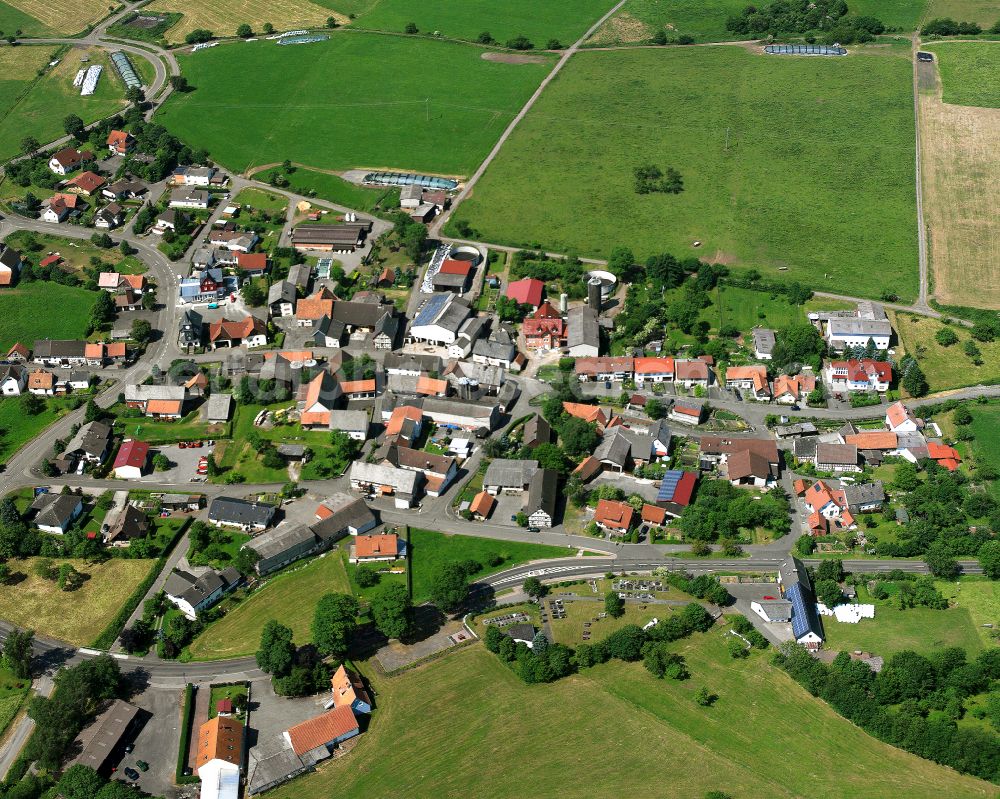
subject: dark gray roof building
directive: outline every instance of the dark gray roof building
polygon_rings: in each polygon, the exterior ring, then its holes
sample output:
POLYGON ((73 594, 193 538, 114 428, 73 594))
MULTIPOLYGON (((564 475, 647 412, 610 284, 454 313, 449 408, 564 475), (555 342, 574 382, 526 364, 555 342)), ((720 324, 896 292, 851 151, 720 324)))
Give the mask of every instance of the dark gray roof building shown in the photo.
POLYGON ((264 530, 273 520, 276 510, 275 506, 265 503, 252 502, 236 498, 222 496, 214 499, 211 503, 209 510, 209 521, 217 525, 232 526, 247 529, 264 530))

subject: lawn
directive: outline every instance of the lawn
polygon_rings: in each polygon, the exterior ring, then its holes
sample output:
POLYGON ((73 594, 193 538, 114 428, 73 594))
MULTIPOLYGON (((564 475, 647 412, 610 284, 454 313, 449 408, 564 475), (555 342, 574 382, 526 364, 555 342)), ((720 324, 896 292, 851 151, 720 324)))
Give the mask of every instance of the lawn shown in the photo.
POLYGON ((476 580, 532 560, 566 557, 575 555, 575 548, 568 549, 549 545, 505 541, 462 535, 452 535, 420 529, 411 528, 409 561, 412 574, 413 599, 416 604, 429 600, 431 578, 444 563, 464 561, 470 559, 478 561, 484 568, 471 578, 476 580), (495 566, 488 566, 488 559, 493 556, 503 557, 503 562, 495 566))
MULTIPOLYGON (((990 342, 975 342, 981 353, 982 366, 976 366, 963 350, 963 345, 972 338, 967 329, 957 325, 950 326, 959 339, 959 343, 945 347, 939 344, 935 338, 936 333, 945 326, 937 320, 905 313, 895 313, 893 324, 904 351, 916 357, 926 377, 932 392, 993 382, 1000 373, 1000 341, 990 342)), ((897 349, 897 362, 900 355, 897 349)))
POLYGON ((27 36, 49 36, 54 32, 38 19, 7 3, 0 2, 0 30, 5 36, 20 31, 27 36))
MULTIPOLYGON (((944 102, 960 105, 995 108, 1000 107, 1000 88, 996 76, 1000 70, 1000 49, 994 42, 963 42, 959 43, 938 43, 927 48, 936 54, 941 78, 944 102)), ((996 18, 1000 20, 1000 5, 998 5, 996 18)))
MULTIPOLYGON (((248 697, 248 687, 246 683, 240 683, 238 684, 232 684, 213 686, 211 690, 209 708, 209 719, 214 718, 217 714, 217 703, 221 700, 225 699, 234 700, 239 696, 248 697)), ((241 718, 246 714, 237 712, 237 716, 241 718)))
POLYGON ((307 45, 280 47, 271 42, 224 45, 179 58, 182 70, 196 90, 171 96, 156 118, 182 139, 199 141, 217 161, 236 171, 286 160, 327 169, 390 168, 463 175, 473 171, 551 67, 551 62, 515 65, 482 60, 480 48, 438 41, 402 39, 386 35, 333 32, 329 41, 307 45))
POLYGON ((70 238, 64 236, 21 230, 13 233, 5 239, 6 243, 22 252, 29 261, 37 263, 50 253, 58 253, 62 259, 60 267, 63 271, 74 272, 82 279, 86 279, 84 272, 91 267, 91 259, 96 257, 103 262, 103 267, 110 271, 134 274, 147 271, 145 265, 135 256, 123 257, 118 248, 106 249, 100 248, 87 239, 70 238))
POLYGON ((60 558, 53 561, 56 565, 67 562, 89 577, 77 591, 61 592, 54 582, 35 575, 32 568, 37 558, 9 561, 12 573, 24 575, 24 579, 0 587, 0 618, 22 627, 32 628, 40 635, 59 639, 78 646, 85 646, 97 638, 153 567, 153 560, 115 558, 100 564, 92 564, 86 561, 60 558))
POLYGON ((958 582, 937 582, 935 587, 956 606, 967 610, 975 626, 984 647, 997 646, 997 639, 990 634, 1000 628, 1000 585, 981 577, 962 577, 958 582), (985 627, 989 623, 993 628, 985 627))
POLYGON ((329 16, 335 16, 342 22, 346 21, 346 17, 328 9, 324 5, 303 0, 283 0, 279 4, 265 0, 156 0, 142 11, 183 12, 183 18, 165 32, 164 36, 169 43, 182 42, 187 34, 196 29, 207 29, 219 36, 234 36, 238 26, 243 23, 250 24, 258 33, 265 22, 269 22, 279 31, 318 27, 322 27, 329 16))
POLYGON ((0 133, 0 159, 5 160, 20 153, 20 142, 25 135, 32 135, 42 144, 64 135, 62 123, 67 114, 75 113, 88 123, 111 114, 123 106, 124 88, 103 50, 96 48, 69 51, 63 55, 59 64, 39 77, 36 72, 50 61, 56 51, 50 45, 0 49, 0 133), (94 95, 83 98, 72 84, 77 69, 100 63, 104 68, 94 95), (80 62, 83 54, 90 58, 89 63, 80 62))
POLYGON ((660 795, 699 799, 709 791, 722 790, 735 797, 808 797, 822 799, 861 795, 876 797, 986 797, 994 794, 994 787, 882 744, 847 722, 757 655, 746 661, 731 661, 718 632, 679 643, 694 678, 681 682, 656 680, 639 664, 610 663, 549 685, 526 686, 481 646, 470 647, 393 678, 371 675, 380 702, 368 728, 349 758, 336 759, 274 792, 275 799, 325 799, 333 794, 384 799, 403 796, 476 797, 496 799, 525 795, 525 775, 530 775, 530 796, 541 798, 660 795), (720 697, 714 708, 698 708, 692 696, 704 684, 720 697))
POLYGON ((538 48, 545 48, 550 39, 557 39, 564 47, 572 44, 595 22, 614 5, 614 0, 551 0, 542 4, 527 0, 504 0, 498 3, 487 0, 431 0, 417 5, 407 0, 381 0, 353 24, 358 27, 401 32, 412 21, 424 33, 439 32, 443 36, 474 41, 485 31, 501 44, 523 34, 538 48))
MULTIPOLYGON (((928 20, 936 18, 949 17, 958 21, 978 22, 985 30, 989 28, 1000 19, 1000 4, 995 0, 929 0, 924 18, 928 20)), ((874 3, 879 0, 869 0, 874 3)))
POLYGON ((927 652, 949 646, 959 646, 974 654, 985 648, 967 607, 957 607, 941 610, 918 607, 903 610, 876 602, 876 614, 873 620, 864 619, 857 624, 841 623, 830 617, 823 617, 822 621, 826 636, 824 647, 833 650, 864 650, 885 657, 905 649, 927 652))
POLYGON ((317 198, 356 210, 370 212, 379 207, 387 212, 398 208, 399 200, 399 189, 386 187, 370 188, 351 183, 335 175, 295 166, 292 172, 286 172, 280 167, 274 167, 255 174, 254 179, 267 182, 272 174, 283 174, 288 181, 287 189, 295 193, 317 198))
MULTIPOLYGON (((600 641, 616 630, 628 624, 644 625, 655 617, 661 620, 670 615, 673 610, 670 606, 652 604, 646 605, 644 611, 639 604, 626 603, 624 615, 618 618, 606 617, 598 620, 598 615, 604 612, 604 594, 594 595, 598 601, 581 600, 565 602, 566 615, 565 619, 552 620, 550 624, 555 641, 574 647, 584 642, 582 636, 585 621, 591 625, 588 629, 591 633, 590 643, 600 641)), ((559 589, 554 589, 554 593, 558 593, 559 589)))
POLYGON ((71 408, 68 401, 60 399, 47 399, 45 410, 31 417, 23 412, 20 399, 16 397, 0 398, 0 464, 5 464, 20 448, 40 434, 45 429, 71 408))
MULTIPOLYGON (((181 441, 202 440, 229 437, 229 423, 207 423, 201 420, 201 408, 196 408, 181 419, 176 421, 151 419, 144 417, 119 417, 115 423, 117 432, 132 438, 152 443, 168 444, 181 441)), ((119 405, 113 410, 121 410, 119 405)))
POLYGON ((24 680, 16 677, 5 668, 0 668, 0 738, 2 736, 18 713, 31 687, 31 680, 24 680))
MULTIPOLYGON (((980 405, 973 403, 968 406, 973 416, 971 427, 974 436, 971 444, 973 453, 976 463, 984 463, 1000 471, 1000 406, 994 404, 986 405, 980 405)), ((1000 500, 1000 481, 991 481, 989 485, 995 496, 1000 500)))
POLYGON ((734 287, 720 286, 710 294, 712 305, 702 311, 700 318, 708 322, 714 332, 727 325, 735 325, 738 330, 748 335, 754 326, 764 326, 774 329, 805 322, 805 314, 803 306, 790 304, 783 295, 773 296, 767 293, 734 287))
POLYGON ((761 269, 768 277, 783 276, 820 289, 877 297, 889 283, 903 300, 914 298, 917 287, 911 70, 908 48, 863 49, 844 59, 772 59, 738 48, 675 48, 582 53, 573 58, 519 126, 476 187, 475 194, 455 211, 448 231, 473 233, 481 240, 606 257, 615 244, 628 244, 640 259, 661 251, 761 269), (682 194, 636 194, 632 170, 646 163, 679 169, 685 186, 682 194), (529 163, 532 203, 509 202, 523 187, 529 163), (835 167, 836 177, 825 177, 826 169, 835 167))
POLYGON ((293 630, 296 643, 303 644, 311 640, 310 629, 317 600, 325 593, 351 591, 339 552, 334 550, 326 555, 294 566, 269 580, 266 585, 229 610, 223 618, 212 624, 190 645, 189 650, 195 660, 217 660, 249 655, 256 651, 263 628, 269 619, 276 619, 293 630))

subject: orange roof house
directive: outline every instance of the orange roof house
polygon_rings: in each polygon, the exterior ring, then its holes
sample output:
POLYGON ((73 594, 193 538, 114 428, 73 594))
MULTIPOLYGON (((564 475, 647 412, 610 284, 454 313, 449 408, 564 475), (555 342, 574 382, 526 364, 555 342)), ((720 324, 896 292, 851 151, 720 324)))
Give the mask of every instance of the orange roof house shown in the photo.
POLYGON ((264 253, 248 253, 237 251, 235 255, 238 268, 243 271, 263 274, 267 268, 267 255, 264 253))
POLYGON ((371 712, 371 700, 360 678, 348 671, 344 666, 340 665, 331 678, 331 686, 333 702, 335 707, 348 706, 356 713, 361 712, 371 712))
POLYGON ((928 442, 927 447, 929 458, 936 461, 939 465, 951 471, 955 471, 961 462, 961 456, 955 448, 936 442, 928 442))
MULTIPOLYGON (((324 747, 328 750, 336 744, 359 734, 359 727, 353 711, 349 706, 344 705, 333 709, 308 721, 296 725, 282 734, 297 756, 314 753, 324 747)), ((320 757, 326 756, 319 752, 320 757)))
POLYGON ((106 358, 111 359, 115 359, 124 358, 126 355, 126 344, 123 342, 112 342, 104 345, 104 353, 106 358))
POLYGON ((726 379, 727 385, 738 385, 750 388, 758 395, 770 394, 766 367, 762 365, 751 365, 747 366, 731 366, 726 369, 726 379))
POLYGON ((443 397, 447 395, 448 383, 446 380, 432 378, 428 376, 421 375, 418 379, 416 385, 416 390, 418 394, 429 396, 436 396, 443 397))
POLYGON ((423 415, 421 409, 411 406, 401 406, 394 409, 386 427, 386 435, 391 436, 399 434, 406 420, 410 420, 419 425, 422 421, 423 415))
POLYGON ((356 536, 353 546, 355 560, 370 559, 377 559, 381 560, 396 559, 399 554, 399 542, 397 534, 382 534, 374 535, 356 536))
POLYGON ((622 502, 601 499, 598 503, 594 517, 594 522, 600 527, 611 531, 626 532, 631 528, 635 512, 632 507, 622 502))
POLYGON ((296 318, 300 320, 320 320, 323 316, 332 317, 334 296, 327 287, 323 287, 312 295, 299 300, 296 305, 296 318))
POLYGON ((240 766, 242 762, 243 732, 244 728, 242 722, 231 716, 216 716, 200 726, 196 755, 196 769, 213 760, 222 760, 240 766))
POLYGON ((594 477, 602 471, 603 467, 602 463, 595 456, 589 455, 573 470, 573 474, 578 476, 584 482, 586 482, 594 477))
POLYGON ((331 413, 337 400, 341 394, 341 390, 333 376, 328 371, 323 370, 308 383, 305 399, 300 417, 300 424, 304 427, 330 427, 331 413))
POLYGON ((147 402, 146 409, 146 415, 151 416, 175 416, 179 417, 182 413, 183 404, 183 400, 179 399, 174 400, 170 399, 151 399, 147 402))
POLYGON ((42 370, 30 372, 28 380, 28 391, 38 391, 51 392, 54 387, 54 374, 42 370))
POLYGON ((475 496, 471 504, 469 509, 473 516, 484 520, 488 518, 496 504, 496 500, 487 491, 482 491, 475 496))
POLYGON ((87 361, 104 361, 104 347, 103 343, 86 343, 84 355, 87 361))
POLYGON ((80 192, 89 196, 106 183, 105 179, 93 172, 88 171, 80 174, 66 182, 66 185, 76 188, 80 192))
POLYGON ((607 426, 608 420, 604 412, 599 406, 580 403, 564 402, 563 403, 563 410, 571 416, 582 419, 588 422, 594 422, 602 429, 607 426))
POLYGON ((109 133, 106 143, 109 149, 116 154, 123 155, 129 152, 135 144, 135 139, 130 133, 120 130, 114 130, 109 133))
POLYGON ((845 436, 845 442, 848 444, 853 444, 860 450, 895 450, 897 447, 898 438, 896 433, 889 431, 866 431, 857 434, 845 436))
POLYGON ((345 395, 374 394, 376 390, 376 380, 373 378, 365 380, 341 381, 341 388, 345 395))
POLYGON ((641 513, 642 522, 657 525, 663 525, 666 520, 666 509, 654 505, 648 504, 644 504, 641 513))

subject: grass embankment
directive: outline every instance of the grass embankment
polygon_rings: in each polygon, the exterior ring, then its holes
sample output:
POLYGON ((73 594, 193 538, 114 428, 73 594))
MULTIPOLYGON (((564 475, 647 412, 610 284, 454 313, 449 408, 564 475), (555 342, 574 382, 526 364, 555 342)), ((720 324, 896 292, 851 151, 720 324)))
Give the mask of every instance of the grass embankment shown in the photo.
POLYGON ((35 629, 39 635, 56 638, 78 646, 87 646, 100 634, 131 595, 136 586, 144 580, 155 560, 115 558, 99 564, 92 564, 82 560, 61 558, 53 560, 56 565, 65 562, 71 563, 76 570, 88 576, 80 588, 71 592, 60 591, 55 582, 37 576, 32 570, 37 558, 9 561, 12 573, 24 574, 24 578, 0 587, 0 618, 22 627, 35 629))
POLYGON ((377 799, 402 796, 479 797, 497 799, 523 794, 525 774, 530 774, 533 797, 666 794, 694 798, 716 789, 738 797, 760 796, 835 799, 855 795, 920 798, 993 796, 996 788, 882 744, 861 731, 768 664, 765 654, 742 661, 730 660, 719 631, 686 639, 676 647, 686 659, 693 678, 682 682, 655 680, 641 665, 613 662, 549 685, 526 686, 478 644, 391 679, 372 676, 380 706, 350 758, 334 760, 317 772, 275 790, 275 799, 318 799, 335 793, 377 799), (720 697, 712 709, 698 707, 693 696, 704 685, 720 697))
POLYGON ((889 312, 893 314, 893 324, 905 353, 916 356, 933 392, 983 384, 996 383, 1000 378, 1000 341, 988 342, 973 342, 980 352, 981 365, 975 365, 972 359, 966 355, 963 348, 972 339, 968 329, 956 324, 948 326, 958 338, 957 344, 943 346, 936 341, 936 334, 947 326, 937 320, 905 313, 889 312))
POLYGON ((369 188, 351 183, 338 176, 296 166, 291 172, 286 172, 280 167, 273 167, 255 174, 254 179, 266 182, 275 174, 284 175, 289 184, 285 189, 294 193, 312 197, 359 211, 370 212, 378 206, 386 212, 399 208, 399 189, 387 187, 369 188))
POLYGON ((845 59, 771 58, 733 47, 585 52, 573 58, 515 131, 470 197, 453 216, 447 231, 458 235, 469 226, 481 240, 606 257, 615 244, 628 244, 640 259, 663 251, 757 268, 768 275, 798 280, 814 288, 877 297, 888 284, 904 300, 913 300, 917 292, 914 179, 914 131, 910 48, 901 46, 860 49, 845 59), (678 169, 685 185, 681 194, 636 194, 633 170, 645 164, 678 169), (510 202, 525 180, 525 164, 531 164, 532 204, 510 202), (817 165, 836 163, 839 173, 834 185, 817 174, 817 165), (628 141, 628 147, 608 147, 608 141, 628 141), (845 248, 859 254, 844 260, 845 248))
POLYGON ((272 42, 224 45, 179 58, 182 70, 196 90, 185 94, 172 94, 156 118, 182 139, 196 140, 208 149, 214 159, 236 171, 285 160, 329 169, 390 168, 458 175, 469 174, 477 167, 504 129, 552 66, 548 56, 544 63, 515 65, 482 60, 481 49, 463 44, 371 34, 334 32, 329 41, 299 46, 278 47, 272 42), (330 75, 348 70, 350 79, 330 80, 330 75), (240 96, 253 96, 252 104, 233 101, 240 96))

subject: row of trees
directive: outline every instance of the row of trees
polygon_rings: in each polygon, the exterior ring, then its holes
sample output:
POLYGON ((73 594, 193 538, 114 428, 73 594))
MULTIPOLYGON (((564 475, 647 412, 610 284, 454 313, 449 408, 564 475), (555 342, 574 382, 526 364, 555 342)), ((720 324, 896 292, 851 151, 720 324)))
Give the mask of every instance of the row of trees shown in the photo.
POLYGON ((775 657, 775 662, 814 695, 823 698, 841 714, 879 739, 920 756, 991 781, 1000 779, 1000 742, 995 735, 978 728, 955 724, 965 711, 965 702, 971 697, 986 693, 988 706, 1000 709, 996 691, 990 691, 991 685, 1000 678, 1000 648, 990 648, 971 661, 963 649, 955 647, 936 652, 926 657, 911 651, 902 651, 890 657, 879 674, 874 674, 866 663, 852 660, 847 652, 841 652, 829 666, 811 656, 804 648, 789 641, 775 657))
POLYGON ((871 41, 886 30, 884 23, 874 17, 850 15, 847 4, 842 0, 778 0, 762 8, 752 5, 745 7, 742 14, 727 18, 726 29, 742 36, 762 37, 767 36, 777 37, 823 31, 826 43, 838 42, 843 44, 871 41))
MULTIPOLYGON (((921 36, 970 36, 982 34, 983 30, 977 22, 957 22, 950 17, 932 19, 921 28, 921 36)), ((990 34, 1000 34, 1000 20, 989 29, 990 34)))

